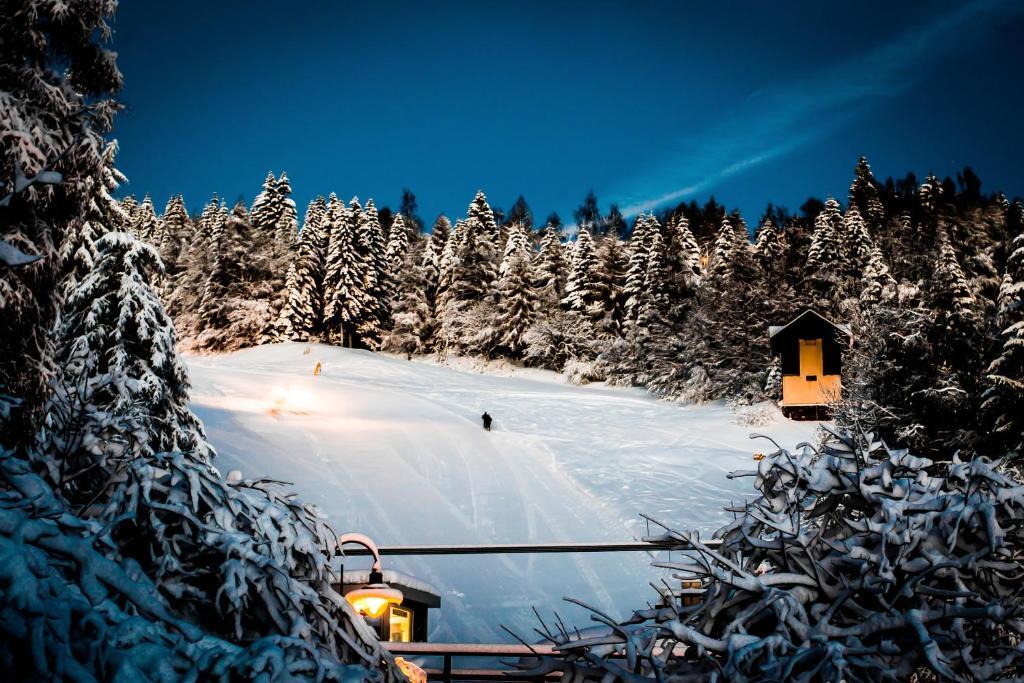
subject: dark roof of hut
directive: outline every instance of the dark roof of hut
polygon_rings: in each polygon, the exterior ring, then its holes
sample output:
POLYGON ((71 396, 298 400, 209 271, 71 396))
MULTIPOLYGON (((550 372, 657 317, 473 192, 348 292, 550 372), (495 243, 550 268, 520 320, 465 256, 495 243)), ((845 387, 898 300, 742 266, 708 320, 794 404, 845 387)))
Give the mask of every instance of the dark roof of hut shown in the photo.
POLYGON ((827 339, 835 343, 845 343, 845 340, 851 337, 851 331, 848 325, 834 323, 812 310, 806 310, 787 324, 780 326, 769 326, 769 334, 772 353, 779 353, 783 346, 794 339, 811 339, 818 338, 827 339))

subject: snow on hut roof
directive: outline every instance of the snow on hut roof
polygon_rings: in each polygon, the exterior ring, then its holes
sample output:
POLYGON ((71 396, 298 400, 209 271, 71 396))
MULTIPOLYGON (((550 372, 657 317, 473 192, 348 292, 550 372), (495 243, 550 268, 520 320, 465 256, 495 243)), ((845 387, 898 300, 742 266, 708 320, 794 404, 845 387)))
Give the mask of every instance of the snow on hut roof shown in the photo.
MULTIPOLYGON (((438 604, 431 604, 434 600, 420 600, 428 603, 428 606, 439 606, 441 592, 431 584, 399 571, 391 569, 383 569, 381 573, 383 582, 406 592, 415 591, 435 599, 438 604)), ((342 578, 344 585, 352 585, 369 584, 370 569, 345 570, 342 578)))
POLYGON ((785 325, 779 326, 769 326, 769 338, 773 337, 782 332, 787 328, 795 324, 808 316, 812 316, 830 325, 846 336, 852 336, 850 327, 846 324, 838 324, 831 321, 812 310, 808 309, 785 325))

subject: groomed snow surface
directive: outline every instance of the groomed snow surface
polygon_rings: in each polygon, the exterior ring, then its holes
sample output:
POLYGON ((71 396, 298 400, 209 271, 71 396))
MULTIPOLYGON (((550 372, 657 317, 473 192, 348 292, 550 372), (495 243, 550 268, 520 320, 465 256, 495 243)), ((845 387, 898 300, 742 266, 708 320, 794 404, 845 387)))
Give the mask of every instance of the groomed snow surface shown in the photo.
MULTIPOLYGON (((641 391, 594 385, 574 388, 553 372, 527 371, 507 376, 484 374, 381 354, 291 342, 224 355, 186 357, 193 386, 193 404, 219 454, 216 464, 223 474, 238 468, 247 479, 264 476, 291 482, 303 501, 319 506, 337 532, 363 531, 381 545, 628 541, 644 535, 643 512, 681 529, 714 530, 728 518, 722 507, 751 495, 750 479, 727 480, 728 471, 753 468, 752 453, 772 449, 767 441, 750 441, 750 432, 767 434, 786 447, 813 438, 817 424, 787 421, 771 408, 766 426, 746 427, 726 405, 683 406, 654 400, 641 391), (492 432, 482 430, 480 416, 486 409, 495 419, 492 432), (317 361, 323 366, 321 376, 312 376, 317 361)), ((454 642, 508 642, 501 624, 534 641, 534 605, 546 619, 554 611, 581 628, 592 625, 586 611, 561 601, 564 596, 576 597, 619 619, 656 596, 648 582, 660 580, 647 552, 586 554, 384 557, 384 565, 427 581, 442 590, 442 608, 431 611, 430 640, 454 642)), ((345 569, 366 567, 366 558, 349 558, 345 569)))

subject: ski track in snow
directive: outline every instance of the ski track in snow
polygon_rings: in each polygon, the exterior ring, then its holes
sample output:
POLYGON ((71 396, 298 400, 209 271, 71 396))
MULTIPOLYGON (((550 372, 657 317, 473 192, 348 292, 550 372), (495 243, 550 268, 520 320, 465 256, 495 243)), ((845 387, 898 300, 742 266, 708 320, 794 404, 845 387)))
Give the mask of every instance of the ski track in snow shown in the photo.
MULTIPOLYGON (((595 541, 621 541, 642 537, 647 525, 637 516, 642 512, 678 528, 711 532, 730 518, 723 508, 750 495, 750 479, 727 480, 728 471, 753 468, 752 452, 771 449, 770 443, 749 441, 750 432, 765 433, 787 448, 812 438, 817 424, 790 422, 778 416, 769 426, 753 428, 738 425, 732 410, 721 404, 682 406, 654 400, 641 390, 567 385, 551 372, 508 377, 467 372, 387 355, 293 342, 218 356, 186 356, 193 385, 192 404, 219 453, 216 464, 222 474, 237 468, 248 478, 265 476, 290 482, 303 501, 318 505, 337 532, 365 532, 381 545, 595 541), (493 432, 483 431, 479 417, 486 410, 495 417, 493 432), (287 390, 290 398, 275 415, 271 410, 279 392, 287 390), (322 376, 311 376, 316 361, 322 362, 322 376)), ((561 601, 572 596, 621 619, 656 597, 649 583, 663 575, 650 567, 650 553, 622 553, 470 556, 385 557, 385 565, 429 581, 442 591, 442 607, 431 612, 431 641, 506 642, 502 624, 529 640, 535 639, 533 605, 546 617, 554 610, 581 628, 591 625, 587 611, 561 601)), ((369 564, 362 558, 352 558, 351 569, 369 564)))

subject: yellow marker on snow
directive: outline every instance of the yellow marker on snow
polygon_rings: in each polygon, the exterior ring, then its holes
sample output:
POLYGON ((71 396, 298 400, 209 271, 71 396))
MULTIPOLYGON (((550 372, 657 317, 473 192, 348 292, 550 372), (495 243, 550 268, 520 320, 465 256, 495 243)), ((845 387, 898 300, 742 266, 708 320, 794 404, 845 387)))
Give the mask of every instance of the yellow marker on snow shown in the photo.
POLYGON ((322 367, 320 362, 318 361, 315 366, 313 371, 313 375, 318 377, 321 373, 322 367))

